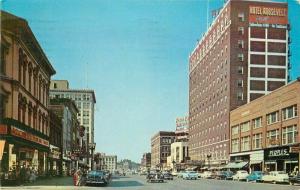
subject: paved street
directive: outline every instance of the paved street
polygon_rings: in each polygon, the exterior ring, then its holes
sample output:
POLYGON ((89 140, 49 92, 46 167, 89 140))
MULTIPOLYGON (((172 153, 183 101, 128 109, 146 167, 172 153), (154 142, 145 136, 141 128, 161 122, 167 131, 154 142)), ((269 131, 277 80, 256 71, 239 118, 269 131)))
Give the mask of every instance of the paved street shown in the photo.
MULTIPOLYGON (((49 190, 54 189, 92 189, 104 189, 113 190, 117 189, 124 190, 140 190, 138 189, 146 190, 156 190, 160 189, 165 190, 172 190, 176 189, 181 190, 197 190, 201 189, 206 190, 259 190, 261 189, 266 190, 300 190, 300 185, 296 186, 293 186, 281 184, 268 184, 252 183, 231 181, 215 180, 208 179, 190 180, 185 180, 176 178, 172 181, 167 181, 164 183, 147 183, 144 176, 135 175, 135 176, 118 177, 114 177, 113 181, 106 187, 76 187, 72 186, 72 178, 54 178, 50 180, 45 180, 37 182, 30 186, 22 186, 17 189, 45 189, 49 190)), ((2 187, 1 189, 16 189, 16 187, 2 187)))

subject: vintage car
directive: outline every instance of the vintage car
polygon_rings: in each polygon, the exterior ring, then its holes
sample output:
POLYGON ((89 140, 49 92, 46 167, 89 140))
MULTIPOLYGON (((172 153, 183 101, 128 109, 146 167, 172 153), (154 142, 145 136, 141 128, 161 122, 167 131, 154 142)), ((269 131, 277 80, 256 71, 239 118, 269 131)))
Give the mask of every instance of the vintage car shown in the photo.
POLYGON ((218 171, 220 172, 216 172, 215 177, 215 179, 228 180, 232 180, 233 172, 231 171, 218 171))
POLYGON ((274 171, 270 172, 262 177, 262 182, 266 182, 279 183, 289 183, 289 178, 288 174, 282 171, 274 171))
POLYGON ((152 183, 163 183, 164 181, 163 175, 161 173, 157 172, 158 173, 149 173, 147 176, 147 182, 152 183))
POLYGON ((177 175, 178 178, 182 178, 184 173, 186 172, 183 170, 182 170, 178 172, 177 175))
POLYGON ((163 179, 168 180, 173 180, 173 175, 171 173, 167 172, 162 174, 163 178, 163 179))
POLYGON ((194 171, 186 171, 185 173, 184 171, 182 178, 185 179, 192 179, 197 180, 198 176, 198 173, 194 171))
POLYGON ((88 172, 86 178, 85 184, 88 185, 107 185, 110 181, 109 174, 107 174, 103 171, 99 170, 92 170, 88 172))
POLYGON ((251 181, 256 182, 261 182, 262 178, 263 174, 264 175, 262 171, 254 171, 252 172, 247 176, 246 180, 247 182, 251 181))
POLYGON ((247 171, 243 170, 238 170, 235 175, 232 176, 233 180, 237 180, 238 181, 242 180, 246 180, 248 176, 249 175, 247 171))
POLYGON ((299 184, 300 184, 300 174, 296 174, 298 175, 292 176, 290 177, 289 180, 290 185, 299 184))
POLYGON ((210 171, 205 171, 202 173, 200 173, 200 176, 201 178, 210 179, 212 178, 212 172, 210 171))

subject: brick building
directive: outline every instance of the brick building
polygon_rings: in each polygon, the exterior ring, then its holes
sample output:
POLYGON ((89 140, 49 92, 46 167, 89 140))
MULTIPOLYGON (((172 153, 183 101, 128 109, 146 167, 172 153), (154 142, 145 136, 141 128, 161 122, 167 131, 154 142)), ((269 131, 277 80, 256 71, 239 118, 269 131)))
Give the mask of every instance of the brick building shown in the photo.
POLYGON ((300 140, 298 133, 299 129, 300 121, 298 116, 298 112, 300 103, 300 77, 298 80, 293 82, 251 102, 230 112, 230 117, 231 139, 230 137, 231 146, 230 153, 231 161, 243 161, 248 164, 250 170, 263 170, 274 171, 274 170, 290 172, 294 170, 299 164, 299 154, 291 152, 290 147, 299 146, 300 140))
POLYGON ((0 146, 4 146, 1 164, 1 168, 2 172, 6 173, 15 169, 18 175, 21 167, 28 167, 33 168, 37 171, 39 176, 46 175, 48 171, 48 166, 47 162, 49 149, 50 118, 47 106, 48 106, 49 88, 51 76, 55 74, 55 71, 31 30, 26 20, 1 10, 1 57, 0 80, 0 146))
POLYGON ((171 145, 174 141, 175 143, 175 132, 164 131, 160 131, 154 135, 151 139, 151 167, 154 168, 158 168, 162 169, 166 167, 167 161, 167 157, 170 156, 171 152, 171 145))
POLYGON ((289 65, 288 61, 289 53, 288 49, 289 43, 289 28, 287 15, 287 3, 283 3, 266 1, 229 0, 220 11, 208 30, 203 36, 191 54, 189 60, 190 71, 189 76, 189 138, 190 156, 192 160, 201 160, 205 162, 205 165, 217 166, 225 164, 229 157, 229 117, 230 111, 278 88, 288 83, 288 71, 289 65))
POLYGON ((150 170, 151 166, 151 153, 144 153, 142 158, 141 161, 141 167, 144 169, 148 169, 149 168, 150 170))

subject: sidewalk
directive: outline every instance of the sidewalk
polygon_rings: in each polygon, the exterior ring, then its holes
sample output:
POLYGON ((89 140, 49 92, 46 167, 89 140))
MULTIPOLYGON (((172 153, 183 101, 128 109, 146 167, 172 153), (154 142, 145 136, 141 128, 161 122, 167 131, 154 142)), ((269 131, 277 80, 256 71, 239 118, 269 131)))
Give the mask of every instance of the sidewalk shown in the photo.
POLYGON ((43 179, 38 179, 33 183, 26 183, 25 186, 73 186, 73 178, 69 176, 63 177, 51 177, 43 179))

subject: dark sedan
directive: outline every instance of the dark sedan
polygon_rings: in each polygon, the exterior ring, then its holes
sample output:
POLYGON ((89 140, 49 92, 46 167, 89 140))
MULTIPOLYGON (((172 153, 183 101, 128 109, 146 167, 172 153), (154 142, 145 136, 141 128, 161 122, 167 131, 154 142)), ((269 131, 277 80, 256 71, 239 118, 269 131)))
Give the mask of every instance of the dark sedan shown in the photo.
POLYGON ((108 184, 110 179, 109 178, 104 171, 96 170, 91 170, 93 171, 89 171, 86 178, 86 185, 106 185, 108 184))

